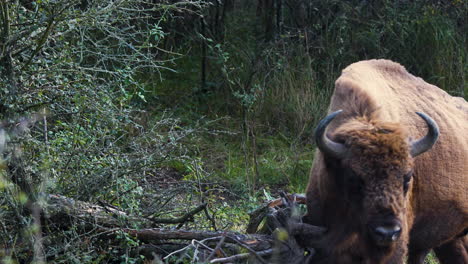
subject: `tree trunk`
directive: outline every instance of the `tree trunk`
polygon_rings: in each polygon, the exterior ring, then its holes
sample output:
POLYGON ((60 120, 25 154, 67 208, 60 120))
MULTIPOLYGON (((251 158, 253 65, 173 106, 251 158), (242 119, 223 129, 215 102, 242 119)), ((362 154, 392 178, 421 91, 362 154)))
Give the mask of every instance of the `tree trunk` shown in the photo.
POLYGON ((258 0, 257 7, 257 17, 261 18, 261 23, 260 23, 263 30, 263 38, 265 42, 271 41, 274 37, 275 33, 275 8, 274 1, 276 0, 258 0))

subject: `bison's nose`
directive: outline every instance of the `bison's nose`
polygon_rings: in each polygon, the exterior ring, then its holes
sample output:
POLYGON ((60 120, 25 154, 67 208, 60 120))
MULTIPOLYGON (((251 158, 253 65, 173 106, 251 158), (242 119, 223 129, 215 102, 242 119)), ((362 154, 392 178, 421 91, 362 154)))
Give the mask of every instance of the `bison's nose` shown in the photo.
POLYGON ((374 239, 379 245, 384 246, 388 245, 395 241, 400 237, 401 231, 401 226, 399 225, 388 225, 384 226, 379 226, 373 229, 372 231, 372 235, 374 239))

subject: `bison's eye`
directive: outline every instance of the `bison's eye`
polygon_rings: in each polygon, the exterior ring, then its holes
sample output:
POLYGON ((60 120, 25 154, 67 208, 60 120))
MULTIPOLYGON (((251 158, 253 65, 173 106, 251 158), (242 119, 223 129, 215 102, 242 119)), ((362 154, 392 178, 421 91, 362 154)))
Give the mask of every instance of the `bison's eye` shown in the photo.
POLYGON ((409 184, 412 176, 412 172, 405 174, 403 178, 403 188, 405 193, 407 192, 409 188, 409 184))

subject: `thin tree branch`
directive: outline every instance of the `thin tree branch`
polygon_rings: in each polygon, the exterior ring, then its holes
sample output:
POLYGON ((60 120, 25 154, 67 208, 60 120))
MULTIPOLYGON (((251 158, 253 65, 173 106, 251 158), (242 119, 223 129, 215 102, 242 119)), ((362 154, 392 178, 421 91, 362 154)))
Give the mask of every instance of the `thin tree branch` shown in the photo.
POLYGON ((165 224, 182 224, 188 221, 193 218, 193 216, 205 209, 207 205, 208 204, 204 203, 202 204, 201 204, 197 207, 187 213, 181 217, 172 219, 151 218, 149 218, 152 222, 156 223, 165 224))

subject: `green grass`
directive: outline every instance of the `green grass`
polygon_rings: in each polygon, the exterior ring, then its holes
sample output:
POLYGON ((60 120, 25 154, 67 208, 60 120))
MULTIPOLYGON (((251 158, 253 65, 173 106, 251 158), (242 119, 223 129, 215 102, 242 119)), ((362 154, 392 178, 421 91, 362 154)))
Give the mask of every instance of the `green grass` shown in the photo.
POLYGON ((434 253, 431 251, 429 255, 427 257, 425 261, 425 264, 439 264, 439 262, 436 258, 434 253))

